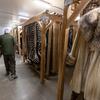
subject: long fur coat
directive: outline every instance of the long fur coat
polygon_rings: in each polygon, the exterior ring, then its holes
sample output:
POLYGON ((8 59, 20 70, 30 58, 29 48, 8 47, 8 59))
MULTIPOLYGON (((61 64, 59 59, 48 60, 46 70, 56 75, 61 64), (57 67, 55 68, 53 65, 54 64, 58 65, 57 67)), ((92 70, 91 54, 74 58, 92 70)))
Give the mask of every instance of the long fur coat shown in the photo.
POLYGON ((78 41, 78 54, 76 63, 74 73, 73 71, 73 76, 71 82, 71 87, 74 92, 80 93, 81 91, 84 92, 84 96, 85 100, 100 100, 100 7, 89 12, 82 17, 79 22, 79 26, 81 31, 78 41))

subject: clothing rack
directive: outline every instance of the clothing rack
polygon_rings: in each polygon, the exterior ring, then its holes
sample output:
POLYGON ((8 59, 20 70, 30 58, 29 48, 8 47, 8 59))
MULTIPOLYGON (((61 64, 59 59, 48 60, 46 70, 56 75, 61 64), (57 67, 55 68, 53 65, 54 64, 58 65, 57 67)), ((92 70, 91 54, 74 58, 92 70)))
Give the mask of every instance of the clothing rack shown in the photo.
MULTIPOLYGON (((57 36, 57 33, 61 33, 60 32, 62 20, 62 15, 52 12, 51 12, 47 10, 47 11, 44 12, 37 16, 35 16, 31 18, 25 23, 23 25, 23 29, 25 29, 26 26, 33 23, 33 22, 37 22, 40 28, 41 34, 41 54, 40 69, 40 78, 42 83, 44 83, 45 77, 46 75, 50 75, 50 71, 49 71, 51 64, 50 66, 51 60, 51 54, 54 54, 52 55, 53 61, 52 59, 52 64, 55 69, 54 68, 54 72, 56 70, 57 72, 57 68, 54 67, 58 67, 56 65, 57 65, 57 61, 58 57, 55 56, 56 53, 55 52, 58 52, 58 48, 57 51, 56 51, 56 47, 58 47, 58 42, 59 34, 57 36), (47 56, 47 60, 46 57, 46 33, 48 29, 49 31, 48 45, 47 56), (42 16, 43 17, 47 17, 49 19, 46 21, 41 21, 42 16), (53 33, 52 30, 53 32, 53 27, 55 31, 53 35, 53 33), (45 67, 45 63, 46 65, 48 67, 45 67), (53 48, 53 52, 52 50, 51 48, 53 48), (53 43, 53 45, 51 44, 53 43), (60 28, 57 28, 58 27, 60 28), (56 32, 57 31, 59 32, 56 32), (53 42, 52 41, 53 39, 53 42), (56 61, 56 64, 55 63, 56 61)), ((25 41, 28 41, 26 40, 25 40, 26 32, 26 30, 23 31, 23 49, 24 54, 23 58, 25 62, 26 57, 24 56, 27 55, 27 50, 26 48, 28 47, 25 47, 26 43, 27 42, 24 42, 25 41)))
MULTIPOLYGON (((59 41, 60 41, 59 46, 60 44, 59 53, 59 68, 58 81, 57 96, 57 100, 63 100, 64 88, 64 77, 65 73, 64 75, 65 71, 65 61, 67 52, 66 54, 67 49, 68 39, 69 38, 65 38, 65 35, 69 33, 65 31, 67 30, 65 29, 69 29, 67 28, 74 23, 74 21, 76 18, 82 11, 91 0, 82 0, 78 3, 77 8, 76 6, 71 16, 68 18, 67 17, 69 6, 70 5, 65 5, 64 8, 63 16, 62 29, 60 36, 61 37, 59 41)), ((74 54, 75 50, 74 52, 75 49, 74 48, 72 54, 74 54)), ((76 44, 74 42, 73 48, 76 44)), ((78 0, 75 1, 77 2, 78 0)), ((73 3, 75 3, 74 1, 73 3)))
POLYGON ((17 46, 15 47, 17 47, 16 50, 19 55, 22 55, 22 29, 17 26, 13 28, 12 29, 10 33, 15 39, 16 43, 17 46))
POLYGON ((100 5, 100 1, 98 0, 91 0, 91 2, 87 5, 85 9, 84 9, 82 14, 84 14, 95 8, 99 7, 100 5))

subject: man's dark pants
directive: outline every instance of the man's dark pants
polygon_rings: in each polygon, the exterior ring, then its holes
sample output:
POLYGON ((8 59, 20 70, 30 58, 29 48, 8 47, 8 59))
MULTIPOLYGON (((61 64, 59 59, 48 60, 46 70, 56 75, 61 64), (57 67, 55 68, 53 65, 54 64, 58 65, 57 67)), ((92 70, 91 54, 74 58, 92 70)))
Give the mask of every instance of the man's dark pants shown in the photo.
POLYGON ((16 66, 15 57, 14 55, 4 55, 4 61, 6 69, 7 74, 11 74, 10 73, 13 75, 17 74, 16 73, 15 66, 16 66))

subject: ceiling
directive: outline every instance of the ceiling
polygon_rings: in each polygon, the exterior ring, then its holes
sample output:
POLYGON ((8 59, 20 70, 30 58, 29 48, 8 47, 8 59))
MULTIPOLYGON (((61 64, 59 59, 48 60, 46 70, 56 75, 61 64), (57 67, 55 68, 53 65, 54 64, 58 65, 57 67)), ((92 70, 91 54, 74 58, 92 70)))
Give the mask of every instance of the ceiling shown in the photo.
POLYGON ((11 27, 15 24, 19 24, 25 22, 28 18, 32 18, 31 17, 40 13, 46 10, 47 9, 48 9, 52 11, 59 12, 57 13, 62 13, 62 10, 57 8, 55 8, 58 7, 63 9, 64 0, 43 0, 48 2, 53 5, 52 6, 52 8, 51 6, 44 5, 47 3, 44 4, 38 0, 0 0, 0 29, 2 29, 2 27, 11 27), (53 6, 57 6, 55 7, 53 7, 53 6))

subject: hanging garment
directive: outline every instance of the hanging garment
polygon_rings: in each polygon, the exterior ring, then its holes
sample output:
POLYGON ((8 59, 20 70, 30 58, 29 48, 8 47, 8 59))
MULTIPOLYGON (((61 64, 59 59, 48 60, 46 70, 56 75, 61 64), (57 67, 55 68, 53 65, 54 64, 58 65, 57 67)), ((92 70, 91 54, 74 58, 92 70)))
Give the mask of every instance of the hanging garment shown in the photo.
POLYGON ((58 63, 59 53, 58 55, 59 51, 59 37, 60 39, 59 35, 61 31, 60 30, 60 23, 55 22, 54 24, 53 22, 53 31, 52 44, 52 73, 58 73, 58 63))
POLYGON ((85 81, 86 79, 85 78, 87 77, 82 75, 86 75, 88 70, 88 67, 86 67, 86 61, 90 59, 88 59, 89 51, 88 44, 86 42, 82 37, 82 35, 80 35, 78 45, 79 46, 78 49, 78 54, 76 63, 75 68, 73 74, 73 76, 71 82, 71 87, 74 92, 79 93, 84 90, 85 81))
POLYGON ((23 35, 23 49, 24 53, 22 54, 24 54, 24 58, 27 59, 28 52, 27 47, 27 26, 24 26, 23 35))
POLYGON ((32 62, 36 63, 36 64, 40 63, 40 58, 41 44, 41 35, 40 28, 37 22, 35 22, 27 26, 27 45, 28 55, 28 59, 32 62))
POLYGON ((100 72, 99 74, 100 66, 100 47, 99 49, 100 42, 99 43, 100 39, 100 17, 98 17, 100 11, 100 7, 98 8, 93 10, 82 17, 80 21, 80 25, 81 33, 79 39, 78 45, 79 45, 78 53, 78 57, 77 59, 75 68, 71 82, 71 87, 74 92, 79 93, 82 91, 84 92, 84 96, 85 100, 100 100, 100 72), (97 39, 97 34, 98 36, 99 39, 97 39), (98 43, 99 45, 97 45, 98 43))
POLYGON ((27 45, 28 55, 28 59, 33 62, 34 54, 34 46, 35 48, 34 39, 34 29, 33 28, 34 24, 35 23, 31 24, 27 27, 27 45))
POLYGON ((85 97, 86 100, 100 100, 100 8, 99 6, 98 12, 99 10, 99 14, 97 11, 98 16, 97 21, 97 25, 95 29, 95 31, 93 35, 93 37, 89 43, 90 51, 91 54, 89 67, 89 71, 88 71, 86 80, 84 93, 85 97))
POLYGON ((71 52, 73 39, 73 27, 71 26, 69 30, 68 41, 68 50, 67 50, 69 54, 71 52))
POLYGON ((38 23, 36 23, 36 51, 38 58, 36 62, 36 63, 40 63, 41 50, 41 36, 40 25, 39 27, 38 23))

